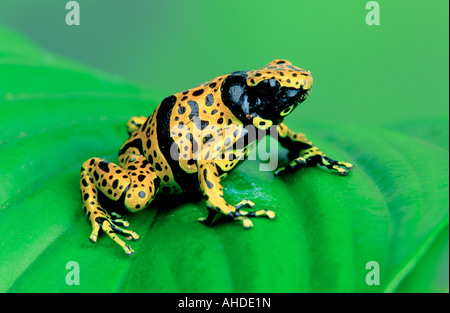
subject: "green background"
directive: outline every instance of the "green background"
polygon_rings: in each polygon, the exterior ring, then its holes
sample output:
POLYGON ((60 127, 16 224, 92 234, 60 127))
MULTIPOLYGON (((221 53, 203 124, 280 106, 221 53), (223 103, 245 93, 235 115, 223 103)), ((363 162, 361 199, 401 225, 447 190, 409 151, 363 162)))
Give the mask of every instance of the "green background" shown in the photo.
POLYGON ((117 1, 81 1, 81 26, 65 25, 65 1, 1 0, 0 5, 0 157, 0 213, 5 230, 0 246, 0 291, 106 291, 128 291, 317 292, 448 291, 448 1, 380 1, 380 26, 367 26, 365 1, 117 1), (80 208, 78 173, 82 161, 95 155, 117 161, 116 152, 126 137, 124 124, 132 115, 149 115, 162 98, 222 74, 238 70, 259 68, 275 58, 285 58, 314 74, 313 95, 285 121, 293 130, 302 131, 329 155, 357 165, 351 176, 342 178, 317 169, 307 169, 277 180, 269 173, 258 171, 258 162, 245 163, 223 183, 231 204, 247 197, 261 207, 269 207, 277 212, 276 220, 254 219, 255 228, 247 232, 230 223, 220 223, 211 229, 194 222, 206 213, 199 199, 159 200, 153 208, 129 218, 131 228, 141 234, 141 240, 131 244, 137 253, 129 259, 105 236, 94 246, 87 241, 90 230, 80 208), (373 260, 380 263, 381 286, 367 286, 365 264, 373 260), (79 286, 65 285, 66 262, 78 261, 82 280, 79 286))
POLYGON ((162 97, 175 93, 217 76, 236 70, 259 68, 275 58, 284 58, 299 66, 312 71, 315 80, 313 97, 294 116, 303 119, 317 117, 321 120, 334 120, 338 117, 343 123, 360 122, 387 122, 410 118, 439 117, 448 114, 448 0, 415 1, 379 1, 381 26, 368 26, 365 22, 367 1, 342 0, 338 3, 334 1, 178 1, 165 0, 157 1, 135 0, 130 3, 119 0, 103 1, 95 0, 79 1, 81 8, 81 26, 69 27, 65 24, 65 1, 49 0, 44 1, 2 0, 0 7, 0 21, 23 32, 54 53, 72 58, 92 66, 129 79, 144 87, 160 92, 162 97))

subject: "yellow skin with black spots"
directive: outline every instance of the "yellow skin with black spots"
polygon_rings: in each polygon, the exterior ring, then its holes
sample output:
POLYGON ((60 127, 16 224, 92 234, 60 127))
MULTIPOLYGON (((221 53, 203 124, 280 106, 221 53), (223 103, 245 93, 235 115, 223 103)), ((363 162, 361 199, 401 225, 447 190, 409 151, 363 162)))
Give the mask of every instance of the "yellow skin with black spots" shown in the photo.
POLYGON ((275 60, 258 70, 236 72, 218 77, 194 88, 170 96, 163 100, 150 117, 132 117, 127 124, 130 137, 119 150, 119 165, 99 158, 92 158, 84 162, 81 171, 80 186, 85 209, 92 226, 91 241, 96 242, 100 228, 104 231, 129 254, 135 252, 116 233, 126 234, 136 241, 139 237, 136 233, 118 226, 128 227, 128 223, 117 214, 105 207, 105 202, 124 206, 129 212, 136 212, 147 207, 158 193, 175 194, 200 190, 203 194, 209 214, 200 220, 209 226, 217 213, 228 216, 248 228, 253 226, 250 217, 263 216, 273 219, 276 213, 265 209, 249 212, 240 208, 255 206, 250 200, 244 200, 235 205, 227 204, 220 181, 245 158, 259 139, 268 134, 271 127, 276 127, 276 139, 295 156, 288 166, 275 170, 275 175, 305 166, 319 165, 345 176, 354 167, 350 163, 336 161, 329 158, 309 141, 304 134, 291 131, 282 121, 289 114, 309 95, 313 80, 310 72, 297 67, 285 60, 275 60), (258 131, 252 132, 251 127, 258 131))

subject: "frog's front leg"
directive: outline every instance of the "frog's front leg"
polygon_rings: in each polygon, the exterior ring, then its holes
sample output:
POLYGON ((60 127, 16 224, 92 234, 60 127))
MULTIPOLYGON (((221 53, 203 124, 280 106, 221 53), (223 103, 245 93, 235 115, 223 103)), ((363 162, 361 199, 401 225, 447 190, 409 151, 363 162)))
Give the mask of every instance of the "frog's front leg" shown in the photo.
POLYGON ((216 164, 213 162, 198 162, 198 177, 200 188, 204 196, 209 213, 207 217, 198 220, 208 225, 211 225, 216 214, 219 213, 231 217, 233 220, 241 222, 244 228, 250 228, 254 225, 248 217, 266 216, 273 220, 276 214, 272 211, 263 209, 256 211, 250 212, 240 209, 243 207, 247 207, 254 208, 254 203, 248 200, 244 200, 234 206, 227 203, 223 196, 223 188, 221 184, 216 164))
POLYGON ((290 153, 296 156, 290 163, 288 166, 277 169, 274 173, 276 177, 281 173, 287 171, 292 171, 302 166, 309 166, 318 165, 337 172, 342 176, 346 176, 354 167, 353 165, 347 162, 333 160, 328 157, 308 140, 303 133, 296 133, 292 131, 285 125, 282 123, 277 126, 278 140, 282 146, 288 149, 290 153))
POLYGON ((134 212, 138 211, 146 207, 153 199, 157 191, 159 184, 159 180, 149 162, 142 156, 131 156, 127 164, 122 168, 115 164, 99 158, 92 158, 84 162, 81 170, 80 187, 87 216, 92 225, 92 231, 89 238, 91 242, 96 243, 100 228, 113 240, 122 247, 126 254, 133 254, 134 251, 122 240, 115 234, 118 233, 128 235, 135 240, 139 239, 139 235, 132 231, 121 228, 117 224, 119 223, 128 228, 128 222, 122 220, 118 214, 109 212, 99 204, 98 195, 100 192, 113 201, 123 200, 125 206, 129 211, 134 212))

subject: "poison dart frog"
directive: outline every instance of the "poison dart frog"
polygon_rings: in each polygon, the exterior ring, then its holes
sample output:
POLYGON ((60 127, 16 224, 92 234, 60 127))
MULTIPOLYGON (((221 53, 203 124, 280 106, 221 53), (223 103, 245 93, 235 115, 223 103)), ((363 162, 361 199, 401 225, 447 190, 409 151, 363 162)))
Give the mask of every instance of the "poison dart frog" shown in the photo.
POLYGON ((84 162, 81 169, 80 187, 85 210, 92 227, 90 241, 96 243, 100 228, 128 254, 134 253, 133 249, 116 235, 124 234, 135 240, 139 239, 139 234, 127 229, 130 224, 115 212, 109 212, 100 199, 105 197, 116 203, 124 204, 127 211, 136 212, 148 207, 157 194, 177 194, 200 190, 203 195, 209 215, 198 220, 210 226, 217 212, 241 223, 244 228, 253 227, 251 217, 265 216, 272 219, 276 216, 273 211, 265 209, 246 211, 243 207, 254 207, 254 203, 246 199, 233 206, 225 200, 221 180, 249 155, 252 146, 272 129, 276 128, 274 137, 294 156, 288 166, 274 170, 275 177, 283 172, 290 172, 301 167, 319 165, 344 176, 354 167, 351 163, 330 159, 302 134, 291 130, 281 121, 309 96, 313 80, 310 72, 295 66, 287 60, 278 59, 257 70, 235 72, 215 78, 196 87, 170 96, 164 99, 149 117, 133 117, 127 122, 129 137, 120 149, 118 165, 101 158, 91 158, 84 162))

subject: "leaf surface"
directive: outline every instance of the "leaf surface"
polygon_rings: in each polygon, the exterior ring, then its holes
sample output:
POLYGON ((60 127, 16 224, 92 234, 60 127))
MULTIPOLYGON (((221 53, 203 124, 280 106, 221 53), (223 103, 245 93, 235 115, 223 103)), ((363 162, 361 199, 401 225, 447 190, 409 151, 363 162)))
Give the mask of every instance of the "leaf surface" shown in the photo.
MULTIPOLYGON (((331 157, 353 163, 357 168, 346 178, 318 168, 308 168, 276 178, 271 172, 259 171, 260 162, 249 160, 239 167, 223 182, 226 199, 233 204, 247 198, 255 202, 256 207, 274 210, 278 216, 273 220, 258 218, 253 220, 255 228, 247 230, 225 219, 220 219, 214 227, 205 227, 195 220, 206 215, 203 201, 196 194, 157 199, 148 209, 128 217, 132 229, 141 235, 141 239, 131 244, 136 253, 129 257, 105 235, 94 245, 89 242, 90 226, 82 210, 79 189, 79 169, 84 160, 96 156, 117 162, 117 151, 126 137, 126 122, 133 115, 150 115, 161 98, 156 92, 144 90, 121 80, 47 53, 16 33, 0 28, 0 68, 0 182, 0 213, 4 230, 0 245, 0 292, 353 292, 436 291, 436 287, 428 284, 429 274, 439 275, 433 265, 437 256, 448 250, 448 119, 418 120, 386 125, 359 125, 323 124, 314 119, 301 123, 294 114, 286 122, 294 130, 303 132, 331 157), (366 285, 366 265, 371 260, 380 264, 380 286, 366 285), (66 285, 66 263, 76 261, 80 266, 80 285, 66 285)), ((271 157, 279 156, 281 163, 286 161, 286 151, 280 147, 279 153, 271 151, 271 157)), ((439 285, 439 292, 448 290, 448 279, 439 285)))

